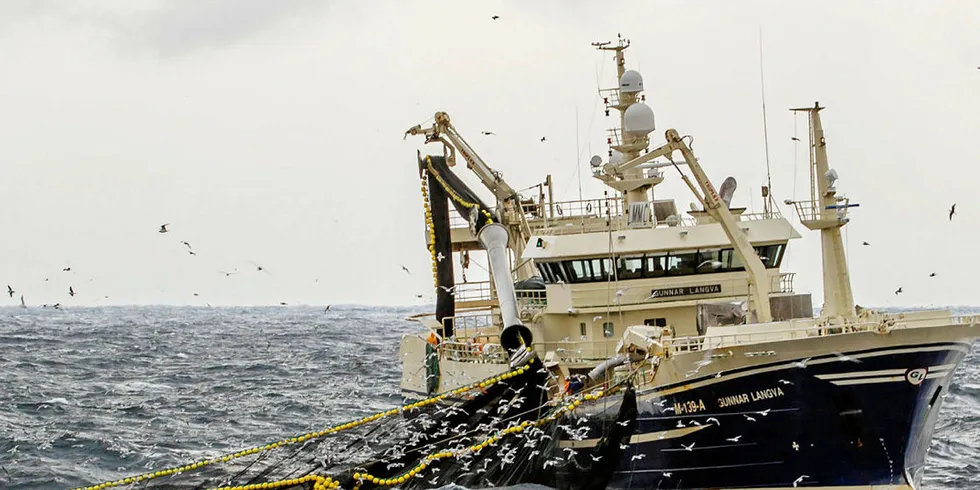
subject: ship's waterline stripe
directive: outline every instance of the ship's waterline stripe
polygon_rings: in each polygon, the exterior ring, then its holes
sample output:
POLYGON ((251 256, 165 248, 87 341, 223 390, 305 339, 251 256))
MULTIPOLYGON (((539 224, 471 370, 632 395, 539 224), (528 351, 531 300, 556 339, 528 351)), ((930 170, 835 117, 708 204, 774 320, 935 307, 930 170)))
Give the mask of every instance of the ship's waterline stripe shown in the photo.
MULTIPOLYGON (((727 374, 723 373, 721 377, 711 376, 706 379, 689 383, 680 383, 671 388, 662 388, 656 387, 638 392, 638 401, 645 401, 718 383, 769 372, 791 369, 800 369, 797 363, 800 361, 789 361, 789 362, 727 374)), ((861 359, 901 354, 944 351, 952 350, 965 353, 969 352, 969 347, 957 342, 937 346, 900 348, 857 354, 843 354, 849 359, 861 359)), ((809 360, 807 364, 809 366, 834 362, 852 362, 830 354, 829 358, 809 360)))
MULTIPOLYGON (((843 373, 839 373, 815 375, 816 378, 824 380, 833 380, 853 378, 866 378, 888 376, 902 376, 903 378, 908 369, 894 369, 871 371, 859 371, 843 373)), ((951 364, 945 364, 936 366, 928 367, 928 373, 938 373, 948 371, 955 366, 951 364)))
MULTIPOLYGON (((869 378, 851 379, 836 381, 831 381, 834 385, 843 386, 884 383, 889 382, 907 382, 906 376, 902 375, 900 376, 879 377, 869 378)), ((924 379, 933 379, 945 377, 951 373, 948 371, 942 371, 938 372, 930 372, 924 379)))

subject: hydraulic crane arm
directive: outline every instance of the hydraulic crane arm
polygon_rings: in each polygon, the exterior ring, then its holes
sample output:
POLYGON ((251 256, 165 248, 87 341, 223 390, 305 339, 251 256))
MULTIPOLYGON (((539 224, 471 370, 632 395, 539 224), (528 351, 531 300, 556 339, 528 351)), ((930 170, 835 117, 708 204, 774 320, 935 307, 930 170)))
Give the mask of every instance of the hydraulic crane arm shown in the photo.
POLYGON ((698 162, 693 152, 673 128, 666 131, 666 144, 630 162, 626 162, 624 166, 634 166, 660 156, 669 156, 675 151, 679 151, 683 156, 700 189, 700 193, 686 176, 682 174, 683 179, 707 211, 721 226, 747 271, 751 303, 750 308, 755 314, 759 323, 771 322, 772 318, 768 295, 767 276, 765 267, 745 233, 739 227, 724 201, 720 197, 698 162))
POLYGON ((443 137, 461 154, 466 161, 468 166, 494 195, 500 203, 517 196, 517 192, 503 180, 500 173, 488 166, 462 137, 451 124, 449 116, 444 112, 436 112, 432 126, 424 128, 420 125, 415 126, 406 131, 406 135, 425 135, 427 143, 437 141, 446 142, 443 137))

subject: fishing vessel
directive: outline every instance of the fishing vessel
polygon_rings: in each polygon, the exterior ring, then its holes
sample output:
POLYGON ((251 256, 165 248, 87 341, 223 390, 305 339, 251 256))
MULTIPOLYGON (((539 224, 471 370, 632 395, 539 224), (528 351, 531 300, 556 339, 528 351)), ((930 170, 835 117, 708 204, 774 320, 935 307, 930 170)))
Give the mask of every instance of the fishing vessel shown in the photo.
MULTIPOLYGON (((443 111, 430 124, 406 131, 438 149, 418 158, 425 223, 425 243, 432 260, 435 313, 413 317, 421 328, 401 339, 402 395, 408 401, 424 399, 508 371, 531 350, 554 380, 547 388, 553 398, 629 380, 635 389, 638 413, 628 445, 613 466, 609 488, 795 488, 918 489, 933 428, 952 375, 980 332, 976 317, 957 316, 945 309, 887 313, 855 306, 841 233, 857 204, 837 192, 838 173, 830 167, 820 104, 791 109, 807 117, 811 198, 781 204, 796 211, 801 226, 820 235, 824 301, 815 314, 810 294, 794 290, 794 273, 781 268, 789 243, 801 237, 765 185, 761 212, 731 206, 737 183, 731 176, 716 188, 692 149, 693 137, 672 128, 657 134, 653 109, 646 104, 642 75, 626 67, 627 40, 593 45, 616 60, 616 86, 599 92, 607 115, 618 116, 618 125, 607 133, 608 152, 589 161, 591 176, 607 186, 601 197, 556 202, 551 177, 519 192, 468 143, 443 111), (674 198, 660 195, 657 186, 670 177, 683 180, 694 202, 683 211, 674 198), (483 258, 490 269, 488 281, 466 281, 467 268, 483 258), (455 173, 471 172, 493 198, 489 205, 455 173)), ((601 432, 616 415, 616 395, 583 403, 575 409, 601 432)), ((567 435, 555 450, 587 450, 600 440, 567 435)))

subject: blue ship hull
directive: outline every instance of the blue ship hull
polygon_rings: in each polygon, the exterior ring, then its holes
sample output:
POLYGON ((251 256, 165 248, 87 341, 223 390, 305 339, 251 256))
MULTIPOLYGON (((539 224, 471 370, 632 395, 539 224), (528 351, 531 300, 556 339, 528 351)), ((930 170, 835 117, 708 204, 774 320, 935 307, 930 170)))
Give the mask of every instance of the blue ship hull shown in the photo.
MULTIPOLYGON (((955 367, 963 360, 971 345, 963 341, 901 345, 762 364, 694 377, 679 383, 639 390, 637 428, 626 453, 619 463, 609 488, 681 489, 849 487, 901 488, 918 487, 937 412, 955 367)), ((594 422, 612 419, 618 411, 616 400, 603 400, 592 407, 594 422)), ((563 440, 561 446, 586 451, 596 440, 563 440)))

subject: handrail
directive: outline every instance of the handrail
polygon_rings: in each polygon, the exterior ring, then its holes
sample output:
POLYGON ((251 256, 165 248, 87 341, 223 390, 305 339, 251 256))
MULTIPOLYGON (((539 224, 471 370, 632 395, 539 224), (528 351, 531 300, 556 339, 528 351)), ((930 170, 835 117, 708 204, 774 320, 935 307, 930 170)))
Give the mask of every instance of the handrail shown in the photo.
MULTIPOLYGON (((838 324, 823 323, 816 325, 810 323, 818 319, 797 320, 790 323, 805 321, 810 326, 727 334, 678 337, 664 337, 662 341, 665 347, 672 352, 687 352, 736 345, 748 345, 766 342, 775 342, 794 339, 799 337, 826 336, 850 333, 912 328, 916 328, 916 324, 926 324, 938 321, 970 325, 980 325, 980 315, 970 315, 954 316, 940 315, 929 317, 902 319, 900 314, 885 315, 880 320, 854 323, 838 324)), ((919 325, 920 329, 929 325, 919 325)))

